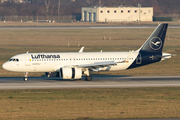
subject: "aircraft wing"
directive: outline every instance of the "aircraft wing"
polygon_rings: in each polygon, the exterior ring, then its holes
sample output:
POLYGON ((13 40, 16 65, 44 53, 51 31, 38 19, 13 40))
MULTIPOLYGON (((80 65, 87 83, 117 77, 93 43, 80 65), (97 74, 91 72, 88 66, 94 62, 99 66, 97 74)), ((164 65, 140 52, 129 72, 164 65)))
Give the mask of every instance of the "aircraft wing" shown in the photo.
POLYGON ((76 67, 80 68, 84 68, 95 69, 100 68, 113 66, 117 65, 117 62, 111 61, 107 62, 96 62, 91 64, 87 64, 77 65, 76 67))

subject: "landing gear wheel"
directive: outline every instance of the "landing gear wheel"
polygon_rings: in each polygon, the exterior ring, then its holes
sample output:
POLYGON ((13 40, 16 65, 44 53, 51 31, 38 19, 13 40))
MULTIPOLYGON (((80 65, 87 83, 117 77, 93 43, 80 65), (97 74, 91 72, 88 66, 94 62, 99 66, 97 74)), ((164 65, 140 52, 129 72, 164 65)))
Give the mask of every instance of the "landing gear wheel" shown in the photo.
POLYGON ((24 81, 28 81, 28 72, 25 72, 24 81))
POLYGON ((90 76, 86 76, 85 80, 87 81, 91 81, 92 79, 92 77, 90 76))
POLYGON ((26 77, 24 77, 24 81, 28 81, 28 78, 26 77))

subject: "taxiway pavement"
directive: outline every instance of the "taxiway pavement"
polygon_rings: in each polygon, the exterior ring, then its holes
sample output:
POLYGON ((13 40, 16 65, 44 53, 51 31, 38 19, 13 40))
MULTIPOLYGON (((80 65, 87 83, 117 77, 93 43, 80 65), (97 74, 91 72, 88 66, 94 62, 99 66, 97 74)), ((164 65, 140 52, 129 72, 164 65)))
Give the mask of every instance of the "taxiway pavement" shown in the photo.
POLYGON ((29 81, 23 81, 23 78, 0 78, 0 89, 39 89, 44 88, 42 89, 59 88, 121 88, 140 87, 180 87, 180 76, 156 76, 132 77, 128 77, 124 76, 126 77, 93 77, 93 80, 91 81, 85 81, 83 77, 82 80, 62 80, 58 78, 49 78, 37 77, 33 78, 31 77, 27 80, 29 81))

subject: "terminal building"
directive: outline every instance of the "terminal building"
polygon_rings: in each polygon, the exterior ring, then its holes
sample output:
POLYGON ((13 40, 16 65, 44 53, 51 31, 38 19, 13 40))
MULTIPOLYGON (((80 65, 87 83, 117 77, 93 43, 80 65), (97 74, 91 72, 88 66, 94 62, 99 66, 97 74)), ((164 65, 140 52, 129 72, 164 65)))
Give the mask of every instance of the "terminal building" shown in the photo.
POLYGON ((153 21, 153 7, 83 7, 82 10, 82 21, 87 22, 124 22, 141 21, 153 21))

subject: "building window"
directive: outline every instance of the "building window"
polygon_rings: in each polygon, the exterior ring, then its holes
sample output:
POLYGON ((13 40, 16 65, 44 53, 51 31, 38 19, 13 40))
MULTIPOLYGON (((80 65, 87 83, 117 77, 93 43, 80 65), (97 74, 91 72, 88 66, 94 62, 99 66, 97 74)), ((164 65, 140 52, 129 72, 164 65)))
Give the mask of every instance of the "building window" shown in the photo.
POLYGON ((107 12, 108 13, 110 13, 109 9, 107 12))
POLYGON ((103 11, 99 11, 102 13, 103 13, 103 11))
POLYGON ((115 13, 118 11, 114 10, 114 14, 115 13))
POLYGON ((130 10, 128 10, 128 13, 130 13, 130 10))
POLYGON ((121 10, 121 13, 123 13, 123 10, 121 10))

